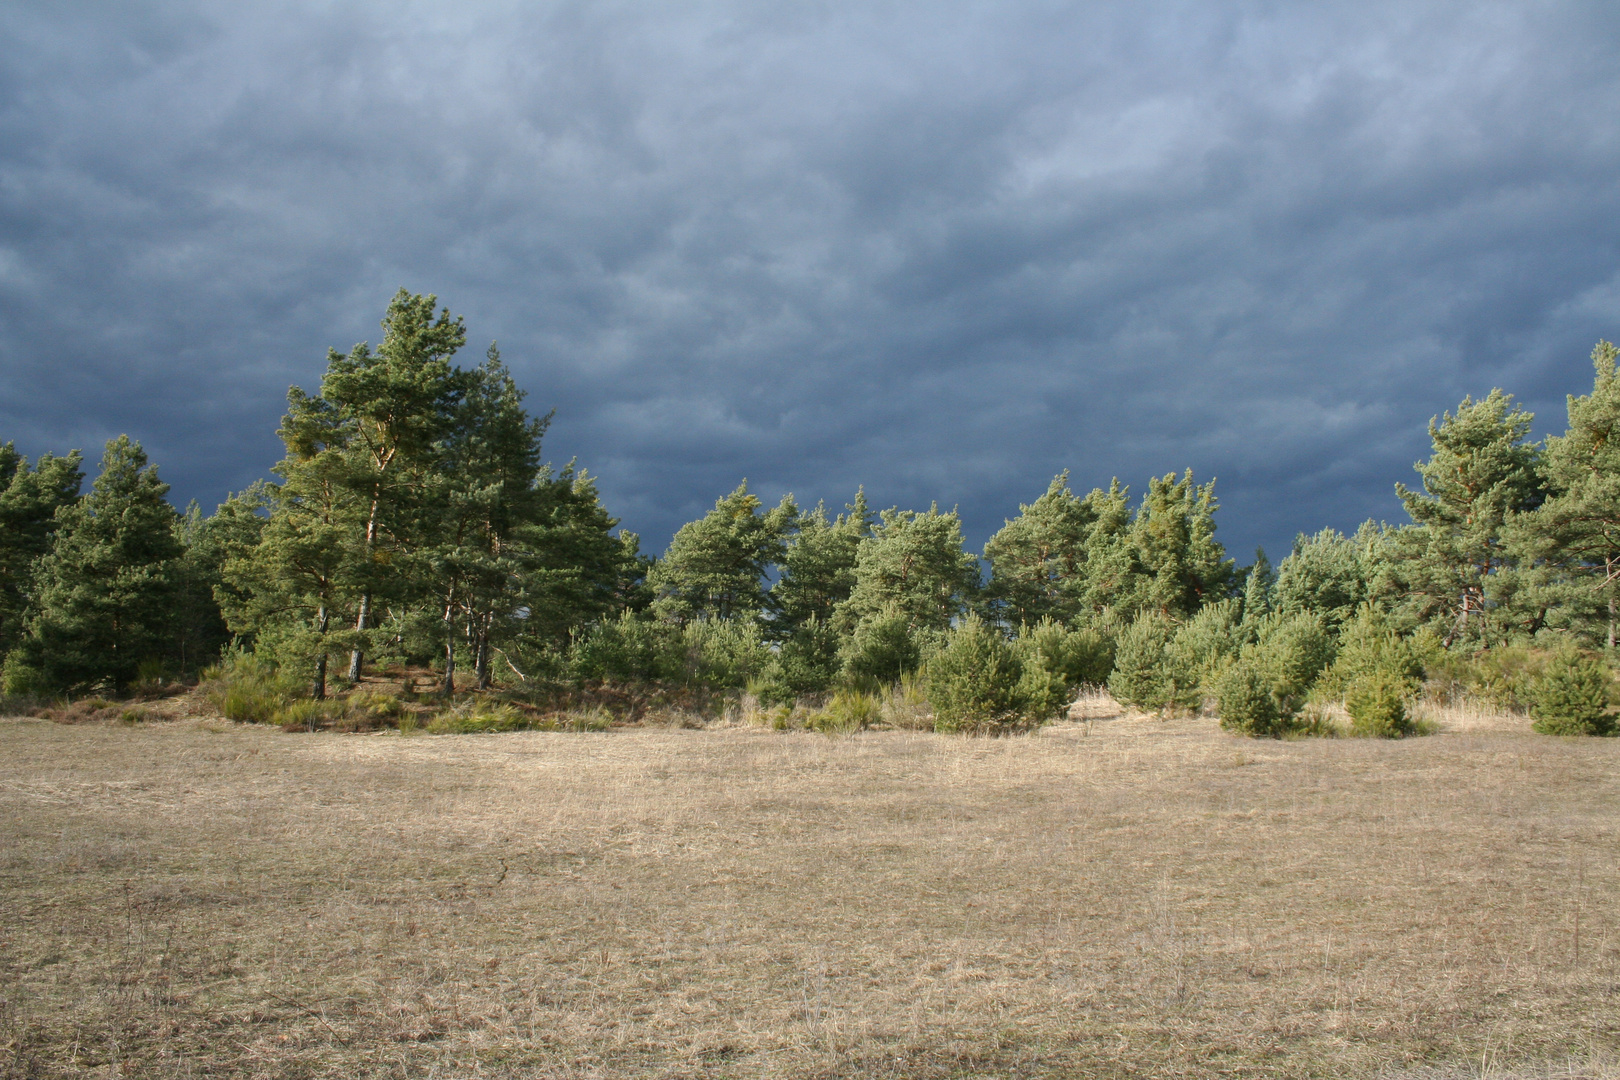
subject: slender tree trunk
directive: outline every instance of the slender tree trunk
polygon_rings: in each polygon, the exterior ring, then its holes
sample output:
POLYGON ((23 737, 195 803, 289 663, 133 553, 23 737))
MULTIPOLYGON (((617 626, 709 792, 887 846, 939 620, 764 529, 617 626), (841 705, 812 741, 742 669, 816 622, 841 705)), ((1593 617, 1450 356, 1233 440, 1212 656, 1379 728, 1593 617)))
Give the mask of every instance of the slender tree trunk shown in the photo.
MULTIPOLYGON (((318 701, 326 699, 326 684, 327 654, 323 648, 317 658, 312 688, 312 697, 318 701)), ((329 625, 329 613, 324 605, 319 608, 318 615, 318 632, 323 635, 327 632, 329 625)))
POLYGON ((453 619, 454 607, 447 602, 444 618, 445 644, 445 665, 442 692, 447 699, 453 697, 455 689, 455 648, 456 640, 455 627, 453 619))
POLYGON ((1616 635, 1617 607, 1616 598, 1611 594, 1608 603, 1608 613, 1609 617, 1607 643, 1611 653, 1616 647, 1616 635))
MULTIPOLYGON (((360 680, 363 664, 363 650, 357 646, 352 651, 347 676, 350 683, 356 683, 360 680)), ((369 589, 362 593, 360 600, 358 617, 356 623, 356 631, 363 631, 366 627, 369 615, 371 596, 369 589)))
POLYGON ((475 664, 477 687, 480 691, 487 691, 491 685, 489 629, 487 621, 481 620, 476 645, 475 664))
MULTIPOLYGON (((364 550, 369 564, 375 540, 378 508, 381 498, 375 488, 369 510, 364 550)), ((369 586, 362 593, 355 627, 356 631, 364 631, 369 617, 372 596, 369 586)), ((357 683, 361 676, 363 664, 363 649, 357 644, 351 653, 348 678, 351 683, 357 683)))

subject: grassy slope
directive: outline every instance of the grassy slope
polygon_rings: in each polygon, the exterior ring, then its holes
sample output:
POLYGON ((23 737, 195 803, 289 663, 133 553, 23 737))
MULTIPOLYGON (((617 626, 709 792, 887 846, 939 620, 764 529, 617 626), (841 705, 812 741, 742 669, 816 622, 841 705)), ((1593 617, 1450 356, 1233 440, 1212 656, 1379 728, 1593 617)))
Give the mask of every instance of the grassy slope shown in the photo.
POLYGON ((1205 720, 1060 724, 1031 737, 986 741, 887 731, 840 739, 739 729, 449 737, 299 735, 194 720, 132 727, 0 721, 0 1075, 307 1076, 952 1076, 959 1075, 1282 1076, 1467 1075, 1492 1062, 1614 1077, 1620 1038, 1620 740, 1559 741, 1477 721, 1474 729, 1403 742, 1237 740, 1205 720))

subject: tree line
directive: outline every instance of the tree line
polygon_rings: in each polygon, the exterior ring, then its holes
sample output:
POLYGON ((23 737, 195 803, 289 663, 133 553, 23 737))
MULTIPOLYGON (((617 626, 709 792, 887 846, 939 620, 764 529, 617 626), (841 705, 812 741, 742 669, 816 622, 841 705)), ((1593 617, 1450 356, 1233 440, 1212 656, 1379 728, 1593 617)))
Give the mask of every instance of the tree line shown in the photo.
POLYGON ((546 465, 541 449, 550 416, 531 413, 495 345, 475 367, 456 364, 467 330, 436 298, 400 291, 386 308, 380 344, 330 352, 318 390, 290 390, 273 477, 229 498, 211 515, 175 509, 140 445, 123 436, 108 443, 88 493, 79 452, 30 460, 0 447, 0 647, 7 693, 120 692, 146 680, 184 677, 227 653, 250 653, 300 677, 317 701, 379 666, 432 664, 443 689, 638 681, 741 688, 776 702, 929 673, 935 704, 989 692, 1003 714, 1049 714, 1081 683, 1107 683, 1123 701, 1162 708, 1217 694, 1236 711, 1287 717, 1345 649, 1385 655, 1384 640, 1409 643, 1401 671, 1441 658, 1533 645, 1613 651, 1620 614, 1620 453, 1609 437, 1620 415, 1615 346, 1597 345, 1591 393, 1569 397, 1566 433, 1532 443, 1531 417, 1500 389, 1434 419, 1417 487, 1395 485, 1410 521, 1302 535, 1274 568, 1263 552, 1239 568, 1217 539, 1215 486, 1186 472, 1151 478, 1138 499, 1117 480, 1079 495, 1064 472, 975 553, 967 550, 956 511, 874 510, 859 490, 841 510, 761 501, 744 482, 678 531, 663 554, 651 558, 608 511, 584 468, 546 465), (973 669, 1003 671, 995 693, 973 669))

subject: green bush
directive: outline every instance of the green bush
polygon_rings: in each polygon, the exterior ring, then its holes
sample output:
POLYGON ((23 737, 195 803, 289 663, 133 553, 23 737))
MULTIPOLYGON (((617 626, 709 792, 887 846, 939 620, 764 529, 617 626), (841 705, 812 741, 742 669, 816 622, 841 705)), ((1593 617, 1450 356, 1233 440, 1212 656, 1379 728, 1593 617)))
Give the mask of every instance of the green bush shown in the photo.
POLYGON ((340 702, 329 700, 302 699, 282 705, 268 719, 287 730, 301 730, 314 731, 341 713, 343 707, 340 702))
POLYGON ((205 669, 202 675, 206 696, 225 718, 241 722, 282 722, 278 714, 296 700, 304 688, 301 680, 294 679, 278 666, 250 652, 235 651, 228 654, 217 664, 205 669))
POLYGON ((1351 732, 1359 737, 1401 738, 1414 733, 1415 725, 1409 711, 1408 703, 1414 691, 1410 677, 1400 668, 1377 667, 1356 676, 1345 690, 1345 706, 1352 719, 1351 732))
POLYGON ((895 682, 906 672, 919 670, 923 660, 923 646, 912 631, 905 613, 896 606, 891 605, 880 612, 861 619, 842 647, 843 672, 849 677, 874 679, 883 684, 895 682))
POLYGON ((1197 703, 1190 691, 1195 686, 1202 692, 1216 693, 1220 674, 1236 656, 1246 641, 1247 633, 1241 623, 1238 600, 1231 599, 1208 604, 1177 629, 1166 646, 1166 657, 1170 671, 1185 673, 1183 677, 1189 684, 1185 700, 1197 703))
POLYGON ((15 649, 5 659, 0 671, 0 689, 5 695, 30 698, 46 696, 50 689, 48 681, 40 671, 27 663, 21 649, 15 649))
POLYGON ((1532 688, 1531 712, 1534 719, 1534 731, 1552 735, 1607 735, 1614 731, 1614 720, 1608 713, 1609 676, 1605 666, 1600 662, 1573 648, 1566 648, 1553 656, 1532 688))
POLYGON ((1121 704, 1138 709, 1164 711, 1196 707, 1200 699, 1195 674, 1180 664, 1181 658, 1170 653, 1168 647, 1177 628, 1169 617, 1157 611, 1143 611, 1118 638, 1113 669, 1107 684, 1110 692, 1121 704))
POLYGON ((812 729, 826 733, 847 733, 857 731, 876 723, 880 719, 881 703, 878 696, 857 690, 843 689, 834 693, 823 710, 811 716, 807 722, 812 729))
POLYGON ((649 682, 677 678, 683 668, 683 653, 673 627, 625 612, 617 619, 593 624, 577 641, 572 650, 571 665, 577 678, 584 680, 627 682, 649 682))
POLYGON ((506 732, 531 729, 538 726, 530 716, 512 705, 504 702, 490 702, 481 700, 470 707, 449 710, 433 718, 427 725, 427 731, 436 734, 473 734, 506 732))
POLYGON ((1297 613, 1290 615, 1274 615, 1261 618, 1255 625, 1257 640, 1243 650, 1244 655, 1251 655, 1266 671, 1272 682, 1272 692, 1285 716, 1290 717, 1296 713, 1321 674, 1334 661, 1335 645, 1320 616, 1313 613, 1297 613))
POLYGON ((925 670, 925 685, 933 709, 935 730, 943 732, 983 731, 994 732, 1022 725, 1030 705, 1021 692, 1023 666, 1017 653, 998 631, 971 614, 947 634, 943 647, 931 658, 925 670))
POLYGON ((1068 689, 1077 689, 1082 685, 1101 685, 1106 681, 1113 667, 1114 647, 1112 639, 1094 627, 1070 629, 1049 618, 1044 618, 1032 627, 1026 626, 1021 629, 1016 642, 1022 659, 1039 658, 1040 663, 1068 689))
POLYGON ((686 684, 721 689, 742 688, 756 674, 763 670, 772 658, 757 624, 752 621, 725 619, 700 619, 689 623, 682 629, 680 643, 683 661, 681 676, 686 684))
POLYGON ((1290 717, 1280 707, 1273 693, 1273 677, 1252 655, 1240 659, 1226 668, 1217 683, 1218 708, 1221 727, 1255 737, 1279 737, 1288 729, 1290 717))
POLYGON ((781 644, 775 656, 767 663, 760 679, 748 689, 767 704, 790 704, 803 696, 823 693, 832 685, 837 676, 840 665, 838 636, 830 626, 812 615, 781 644))
POLYGON ((1427 662, 1434 648, 1430 635, 1403 637, 1390 626, 1383 612, 1370 603, 1363 603, 1357 611, 1355 617, 1343 625, 1340 633, 1336 658, 1317 682, 1317 698, 1330 700, 1344 697, 1354 679, 1378 670, 1393 672, 1408 682, 1414 694, 1421 687, 1427 662))

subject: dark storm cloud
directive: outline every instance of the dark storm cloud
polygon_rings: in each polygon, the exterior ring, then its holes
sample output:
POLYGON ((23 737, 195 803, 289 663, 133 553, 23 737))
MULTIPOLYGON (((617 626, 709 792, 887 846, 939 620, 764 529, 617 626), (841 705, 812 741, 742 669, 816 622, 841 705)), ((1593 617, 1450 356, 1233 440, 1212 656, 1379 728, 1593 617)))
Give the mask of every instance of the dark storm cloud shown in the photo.
POLYGON ((1220 477, 1223 536, 1239 555, 1317 527, 1399 515, 1390 490, 1426 448, 1425 421, 1467 394, 1505 385, 1557 428, 1564 394, 1590 385, 1585 356, 1596 337, 1620 335, 1620 88, 1616 18, 1605 5, 1072 5, 592 4, 429 5, 8 9, 0 86, 0 434, 32 452, 98 443, 124 430, 144 441, 180 495, 211 502, 266 470, 287 384, 315 385, 328 348, 370 338, 393 290, 433 291, 465 317, 478 348, 495 337, 538 408, 559 408, 548 450, 597 472, 610 507, 656 546, 745 474, 760 492, 843 503, 862 482, 879 504, 961 504, 977 542, 1064 467, 1080 487, 1185 468, 1220 477))

